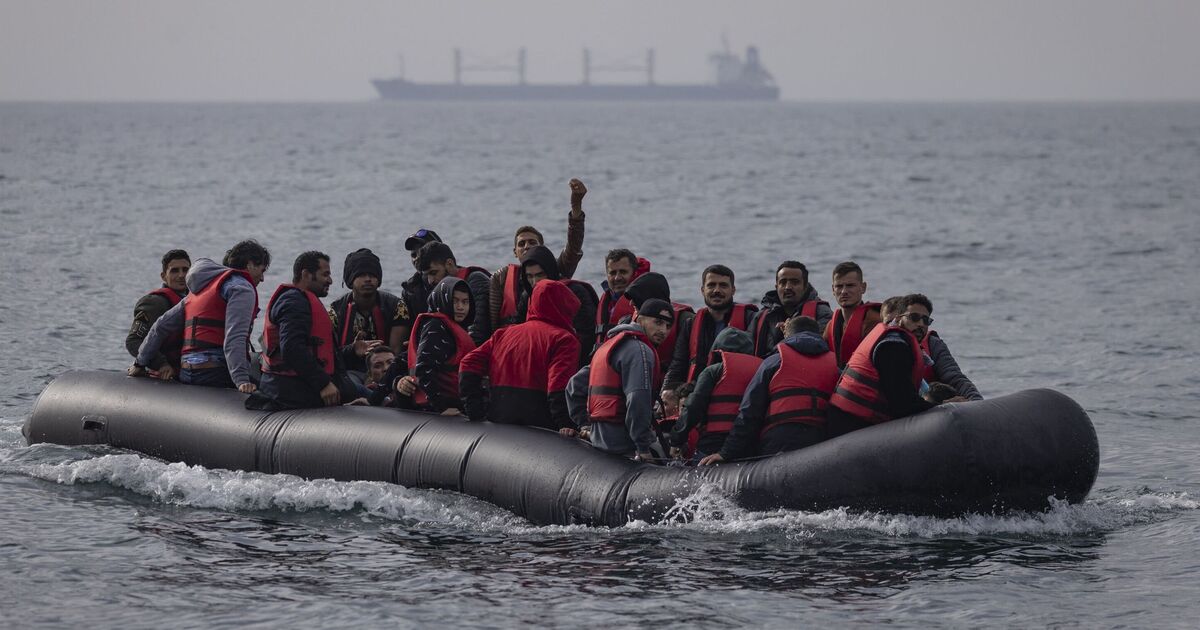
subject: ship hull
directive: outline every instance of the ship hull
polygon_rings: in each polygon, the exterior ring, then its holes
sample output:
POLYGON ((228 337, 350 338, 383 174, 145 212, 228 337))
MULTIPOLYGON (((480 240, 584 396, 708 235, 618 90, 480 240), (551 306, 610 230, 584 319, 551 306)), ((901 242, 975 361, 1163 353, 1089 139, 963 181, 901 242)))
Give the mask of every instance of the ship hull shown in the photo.
POLYGON ((462 101, 773 101, 779 99, 779 88, 771 86, 662 85, 597 85, 563 84, 465 85, 457 84, 426 84, 397 79, 380 79, 371 81, 383 100, 462 101))

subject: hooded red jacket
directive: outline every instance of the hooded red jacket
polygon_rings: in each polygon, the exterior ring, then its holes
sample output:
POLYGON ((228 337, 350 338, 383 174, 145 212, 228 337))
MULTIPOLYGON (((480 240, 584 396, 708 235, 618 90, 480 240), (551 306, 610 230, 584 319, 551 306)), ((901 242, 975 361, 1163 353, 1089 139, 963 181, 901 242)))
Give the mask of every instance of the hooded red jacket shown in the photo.
POLYGON ((572 426, 565 404, 565 390, 578 365, 580 344, 571 325, 581 303, 566 285, 559 281, 543 280, 534 287, 530 299, 526 322, 497 330, 486 342, 465 356, 460 365, 460 390, 468 416, 475 420, 487 419, 493 422, 541 426, 554 429, 572 426), (484 401, 481 381, 485 375, 490 381, 488 400, 484 401))

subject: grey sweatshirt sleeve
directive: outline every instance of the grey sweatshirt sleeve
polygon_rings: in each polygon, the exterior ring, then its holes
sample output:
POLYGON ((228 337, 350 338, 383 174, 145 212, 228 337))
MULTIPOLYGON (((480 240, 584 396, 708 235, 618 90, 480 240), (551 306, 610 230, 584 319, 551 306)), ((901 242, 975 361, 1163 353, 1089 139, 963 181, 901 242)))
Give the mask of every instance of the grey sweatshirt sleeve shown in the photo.
POLYGON ((628 342, 622 344, 612 355, 616 369, 621 374, 623 391, 626 398, 626 431, 639 452, 648 452, 655 436, 652 428, 653 414, 652 370, 656 359, 651 348, 641 342, 628 342))
POLYGON ((832 318, 832 309, 828 304, 818 303, 816 311, 816 318, 820 329, 819 334, 824 335, 825 329, 832 318))
POLYGON ((230 376, 235 385, 251 384, 249 356, 249 336, 256 313, 257 291, 249 282, 240 277, 236 276, 225 282, 225 286, 220 288, 226 300, 225 331, 223 350, 230 376))
POLYGON ((187 299, 186 297, 168 310, 154 322, 139 348, 135 361, 138 365, 149 366, 160 352, 165 340, 182 331, 184 326, 184 306, 187 299))
POLYGON ((962 371, 949 350, 947 345, 938 335, 930 336, 929 345, 930 353, 934 363, 934 370, 937 380, 954 388, 959 395, 971 400, 983 400, 983 398, 973 383, 962 371))
POLYGON ((566 391, 566 402, 571 420, 580 428, 588 425, 587 409, 588 391, 588 383, 590 376, 590 365, 584 365, 569 381, 566 391))

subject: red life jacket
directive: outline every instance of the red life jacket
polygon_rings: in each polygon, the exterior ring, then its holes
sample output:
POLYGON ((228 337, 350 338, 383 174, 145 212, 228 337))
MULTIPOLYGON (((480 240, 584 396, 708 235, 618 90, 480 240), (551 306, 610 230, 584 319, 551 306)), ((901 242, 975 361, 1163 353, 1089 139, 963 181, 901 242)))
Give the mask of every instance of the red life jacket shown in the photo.
MULTIPOLYGON (((355 306, 352 296, 348 301, 337 340, 338 345, 342 346, 354 343, 354 337, 350 334, 354 318, 355 306)), ((375 333, 374 339, 383 341, 386 345, 388 339, 385 330, 385 325, 380 300, 377 295, 376 303, 371 312, 371 319, 375 333)))
POLYGON ((887 332, 901 331, 913 354, 913 363, 910 376, 914 389, 918 389, 925 369, 923 358, 919 343, 911 333, 901 327, 879 324, 865 337, 851 356, 844 370, 831 399, 833 405, 846 412, 870 423, 875 424, 890 420, 887 401, 880 388, 879 373, 872 360, 873 351, 887 332))
POLYGON ((510 264, 506 267, 503 297, 499 315, 500 319, 500 327, 519 323, 518 316, 521 266, 516 264, 510 264))
POLYGON ((480 267, 468 266, 460 266, 454 276, 465 281, 471 273, 478 272, 484 273, 490 277, 490 274, 484 269, 480 267))
MULTIPOLYGON (((184 304, 184 326, 181 353, 186 354, 197 351, 223 348, 224 342, 226 301, 221 297, 220 286, 233 275, 241 275, 254 287, 253 278, 245 270, 228 269, 196 293, 190 294, 184 304)), ((255 315, 258 310, 257 291, 255 291, 255 315)))
MULTIPOLYGON (((682 313, 694 313, 691 306, 684 304, 671 302, 674 314, 674 322, 663 342, 654 348, 657 356, 659 366, 670 365, 673 355, 678 334, 682 313)), ((656 391, 661 389, 665 375, 657 369, 653 385, 656 391)), ((631 316, 631 321, 638 316, 635 309, 631 316)))
MULTIPOLYGON (((605 341, 596 351, 591 360, 589 376, 588 403, 588 416, 590 422, 606 422, 620 424, 625 423, 626 409, 625 395, 621 385, 621 375, 610 364, 610 354, 625 340, 636 340, 654 349, 648 337, 640 331, 626 330, 605 341)), ((654 369, 654 379, 657 383, 660 379, 660 370, 656 359, 654 369)))
MULTIPOLYGON (((160 349, 170 364, 177 372, 181 366, 182 333, 176 333, 165 339, 160 349)), ((151 295, 156 295, 162 297, 168 301, 171 308, 175 306, 183 299, 174 291, 167 287, 160 287, 148 293, 151 295)))
POLYGON ((705 423, 698 428, 701 434, 728 433, 732 428, 744 394, 762 359, 754 355, 718 350, 713 353, 722 355, 722 375, 712 390, 707 409, 707 418, 705 423))
MULTIPOLYGON (((410 374, 415 375, 418 358, 418 350, 420 335, 424 323, 432 318, 443 321, 454 337, 455 351, 449 360, 437 367, 437 380, 444 395, 449 398, 459 398, 459 384, 458 375, 460 362, 465 355, 476 348, 475 344, 465 329, 444 313, 438 312, 425 312, 418 316, 411 330, 407 353, 407 357, 410 374)), ((429 399, 419 386, 412 396, 415 403, 422 405, 428 404, 429 399)))
POLYGON ((596 323, 596 344, 600 345, 605 342, 607 333, 618 324, 624 316, 632 316, 635 310, 631 300, 624 294, 617 298, 609 311, 609 305, 613 300, 610 293, 606 291, 600 298, 597 310, 596 323))
MULTIPOLYGON (((926 382, 931 383, 937 381, 935 368, 935 364, 930 360, 924 367, 922 377, 926 382)), ((929 346, 930 338, 938 334, 932 330, 927 330, 925 337, 920 340, 920 348, 925 356, 932 357, 929 346)), ((924 358, 922 360, 924 364, 924 358)))
POLYGON ((844 367, 849 359, 863 340, 863 324, 867 311, 880 308, 882 304, 874 302, 862 302, 852 313, 848 322, 844 322, 842 309, 835 310, 831 319, 824 332, 824 337, 830 348, 834 353, 839 367, 844 367))
POLYGON ((309 348, 327 375, 333 376, 335 369, 335 345, 332 322, 325 307, 313 293, 293 284, 281 284, 273 293, 268 303, 264 328, 264 351, 262 355, 262 372, 282 376, 297 376, 297 372, 285 363, 281 353, 278 325, 272 320, 271 309, 282 294, 290 290, 301 291, 306 297, 310 307, 311 324, 308 340, 309 348))
POLYGON ((839 374, 835 359, 831 351, 813 356, 802 354, 783 342, 777 346, 781 361, 780 367, 769 383, 769 405, 760 438, 770 429, 781 424, 802 423, 817 427, 824 427, 830 399, 834 392, 839 379, 839 374))
MULTIPOLYGON (((765 310, 757 319, 754 332, 755 354, 760 355, 769 354, 769 348, 761 347, 768 342, 769 337, 766 333, 767 318, 765 310)), ((821 300, 809 300, 802 303, 800 310, 795 316, 806 316, 817 320, 817 313, 818 305, 823 304, 827 305, 829 304, 821 300)), ((783 322, 775 322, 778 324, 783 322)))
MULTIPOLYGON (((687 382, 693 382, 707 364, 707 356, 708 352, 702 353, 699 350, 701 330, 709 312, 708 307, 701 307, 692 321, 688 350, 689 354, 689 368, 687 382)), ((756 310, 754 306, 746 304, 735 304, 729 317, 728 326, 745 331, 749 325, 750 315, 756 310)))

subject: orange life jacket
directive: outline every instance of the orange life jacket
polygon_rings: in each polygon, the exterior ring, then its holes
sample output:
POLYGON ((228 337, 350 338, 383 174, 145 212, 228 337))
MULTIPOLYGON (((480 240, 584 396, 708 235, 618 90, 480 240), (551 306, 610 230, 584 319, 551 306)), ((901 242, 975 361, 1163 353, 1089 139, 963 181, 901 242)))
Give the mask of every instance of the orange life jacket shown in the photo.
MULTIPOLYGON (((416 374, 420 334, 424 323, 432 318, 443 321, 454 337, 455 351, 448 361, 437 367, 437 381, 444 395, 449 398, 459 398, 459 384, 458 375, 460 362, 465 355, 476 348, 475 344, 465 329, 444 313, 438 312, 425 312, 418 316, 411 330, 407 353, 408 366, 412 375, 416 374)), ((428 404, 429 399, 419 386, 413 395, 413 401, 420 405, 428 404)))
MULTIPOLYGON (((931 383, 937 380, 936 376, 935 365, 931 359, 924 367, 922 377, 926 382, 931 383)), ((920 340, 920 347, 925 356, 932 357, 929 346, 930 338, 938 334, 932 330, 927 330, 925 337, 920 340)), ((921 358, 924 362, 924 357, 921 358)))
MULTIPOLYGON (((226 302, 221 296, 220 286, 233 275, 241 275, 254 287, 254 282, 249 273, 243 270, 228 269, 196 293, 189 295, 184 304, 184 326, 181 353, 186 354, 197 351, 223 348, 224 344, 226 302)), ((255 315, 258 309, 257 291, 255 291, 255 315)))
POLYGON ((901 327, 879 324, 865 337, 851 356, 838 382, 830 403, 848 413, 873 424, 880 423, 892 419, 888 411, 888 403, 880 387, 879 372, 872 360, 874 349, 888 332, 900 330, 913 355, 913 363, 910 376, 914 389, 919 388, 925 367, 920 345, 913 334, 901 327))
POLYGON ((867 311, 880 308, 882 304, 874 302, 862 302, 852 313, 848 322, 843 321, 842 309, 835 310, 832 318, 824 332, 824 337, 830 348, 834 353, 839 367, 844 367, 851 356, 863 340, 862 328, 867 311))
MULTIPOLYGON (((692 322, 692 326, 689 338, 689 367, 687 381, 692 383, 707 364, 706 356, 702 356, 699 349, 701 330, 706 317, 708 317, 709 311, 708 307, 702 307, 696 314, 692 322)), ((742 304, 735 304, 730 315, 727 325, 743 331, 747 329, 751 315, 754 311, 752 305, 742 304)))
MULTIPOLYGON (((619 345, 627 340, 636 340, 654 349, 649 339, 642 331, 626 330, 605 341, 596 351, 591 360, 589 373, 588 406, 589 422, 605 422, 621 424, 625 423, 626 407, 625 395, 621 383, 621 374, 614 369, 610 362, 610 356, 619 345)), ((654 369, 654 379, 657 383, 660 379, 660 370, 656 359, 654 369)))
POLYGON ((839 379, 839 374, 835 358, 830 351, 815 356, 802 354, 785 343, 780 343, 777 347, 781 360, 779 368, 769 383, 769 405, 760 438, 773 427, 789 423, 802 423, 817 427, 824 427, 829 402, 839 379))
POLYGON ((734 421, 738 413, 743 396, 751 380, 761 364, 762 359, 754 355, 718 350, 713 353, 722 356, 722 375, 713 388, 709 400, 706 416, 706 422, 698 428, 702 434, 727 433, 732 429, 734 421))
MULTIPOLYGON (((169 364, 178 372, 181 364, 182 332, 173 334, 164 340, 160 350, 167 359, 169 364)), ((148 293, 151 295, 156 295, 162 297, 168 301, 171 308, 175 306, 183 299, 174 291, 167 287, 160 287, 148 293)))
POLYGON ((332 322, 327 311, 315 294, 293 284, 281 284, 273 293, 268 303, 264 327, 264 351, 262 355, 262 372, 282 376, 294 376, 298 374, 293 368, 287 365, 281 353, 278 325, 272 320, 271 309, 282 294, 290 290, 301 291, 306 297, 310 307, 311 323, 308 339, 309 348, 327 375, 333 376, 335 369, 335 345, 332 322))

